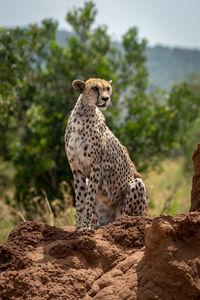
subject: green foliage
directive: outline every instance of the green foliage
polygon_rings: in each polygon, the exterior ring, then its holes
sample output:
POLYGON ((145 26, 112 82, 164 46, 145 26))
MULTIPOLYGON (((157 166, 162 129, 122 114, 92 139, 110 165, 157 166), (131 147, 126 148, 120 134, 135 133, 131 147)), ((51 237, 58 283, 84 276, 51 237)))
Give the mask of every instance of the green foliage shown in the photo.
POLYGON ((30 26, 28 30, 16 29, 10 31, 6 30, 2 30, 1 43, 1 56, 0 64, 5 72, 1 72, 1 99, 3 104, 0 111, 2 117, 0 122, 2 136, 1 141, 1 155, 5 158, 13 161, 17 171, 15 179, 16 187, 16 198, 18 202, 22 201, 29 206, 29 201, 34 195, 30 188, 34 185, 36 194, 41 193, 43 188, 48 189, 50 194, 57 195, 58 191, 57 186, 64 177, 63 173, 55 170, 58 165, 62 166, 65 157, 61 150, 63 143, 61 140, 60 133, 64 126, 64 117, 63 112, 67 105, 71 108, 65 99, 64 91, 66 84, 63 77, 63 81, 59 82, 61 88, 63 87, 62 94, 59 90, 53 72, 48 72, 49 66, 55 63, 55 60, 52 61, 54 46, 59 50, 58 46, 54 44, 56 28, 56 23, 47 20, 43 22, 41 29, 35 25, 30 26), (58 157, 60 153, 63 160, 58 157))
POLYGON ((96 14, 97 13, 94 4, 91 2, 86 2, 84 8, 75 9, 68 13, 66 19, 71 26, 73 31, 73 36, 67 39, 67 46, 65 50, 67 62, 71 68, 72 72, 72 81, 74 78, 87 79, 85 78, 96 77, 109 78, 113 77, 114 70, 112 64, 111 53, 112 55, 112 49, 111 45, 110 38, 106 32, 107 30, 105 26, 98 27, 94 29, 91 28, 94 22, 96 14))
POLYGON ((184 160, 185 170, 189 173, 193 173, 193 165, 191 162, 191 158, 196 147, 200 139, 200 129, 199 131, 200 125, 200 100, 199 102, 200 96, 200 75, 192 75, 187 78, 186 77, 187 85, 187 90, 188 88, 190 95, 190 99, 188 96, 189 101, 187 103, 187 99, 184 99, 185 103, 183 108, 182 109, 182 116, 183 118, 188 120, 187 123, 189 126, 186 128, 182 126, 182 133, 183 139, 181 145, 181 154, 184 155, 184 160))
POLYGON ((0 33, 0 156, 5 160, 12 161, 16 170, 15 180, 17 205, 23 204, 26 212, 38 210, 38 201, 42 203, 45 193, 56 215, 56 210, 53 206, 55 199, 61 199, 64 206, 65 198, 60 184, 65 181, 72 187, 72 176, 64 150, 64 133, 68 116, 78 96, 71 86, 71 82, 77 78, 85 80, 90 77, 98 77, 113 81, 113 106, 106 111, 107 122, 112 130, 127 147, 139 170, 146 170, 155 165, 165 156, 171 153, 173 148, 185 144, 188 129, 199 111, 198 97, 185 85, 174 86, 169 95, 165 92, 156 91, 147 94, 148 76, 145 53, 146 39, 139 40, 137 28, 130 28, 123 37, 123 46, 121 50, 112 42, 105 26, 93 27, 97 12, 93 2, 86 2, 83 8, 74 9, 68 13, 66 19, 72 28, 73 34, 67 37, 67 45, 63 49, 56 40, 57 23, 51 20, 45 20, 40 27, 36 25, 30 25, 26 30, 18 28, 10 30, 1 28, 0 33), (186 109, 188 114, 184 116, 186 109))

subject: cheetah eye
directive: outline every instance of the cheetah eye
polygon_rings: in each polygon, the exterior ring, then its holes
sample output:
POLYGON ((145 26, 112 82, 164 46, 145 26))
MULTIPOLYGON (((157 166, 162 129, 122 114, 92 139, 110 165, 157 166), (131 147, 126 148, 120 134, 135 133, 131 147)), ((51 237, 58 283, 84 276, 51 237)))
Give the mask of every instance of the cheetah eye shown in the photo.
POLYGON ((107 90, 108 91, 110 91, 110 87, 108 85, 107 90))
POLYGON ((95 86, 91 88, 93 91, 97 93, 99 90, 97 86, 95 86))

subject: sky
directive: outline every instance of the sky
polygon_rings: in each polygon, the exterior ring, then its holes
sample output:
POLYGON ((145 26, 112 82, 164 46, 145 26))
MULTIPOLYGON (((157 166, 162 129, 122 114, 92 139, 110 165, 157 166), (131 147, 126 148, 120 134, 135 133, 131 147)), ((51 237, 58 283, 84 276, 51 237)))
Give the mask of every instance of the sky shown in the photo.
MULTIPOLYGON (((200 36, 199 32, 200 26, 200 0, 92 0, 95 2, 98 12, 96 20, 96 25, 107 25, 109 34, 112 34, 114 39, 120 39, 122 35, 132 26, 137 26, 139 30, 139 36, 148 40, 149 46, 162 45, 174 47, 195 48, 200 49, 200 36)), ((45 18, 52 18, 58 21, 60 29, 71 30, 65 19, 66 14, 73 6, 83 6, 84 0, 0 0, 0 26, 10 27, 17 26, 26 26, 31 23, 38 23, 45 18)))

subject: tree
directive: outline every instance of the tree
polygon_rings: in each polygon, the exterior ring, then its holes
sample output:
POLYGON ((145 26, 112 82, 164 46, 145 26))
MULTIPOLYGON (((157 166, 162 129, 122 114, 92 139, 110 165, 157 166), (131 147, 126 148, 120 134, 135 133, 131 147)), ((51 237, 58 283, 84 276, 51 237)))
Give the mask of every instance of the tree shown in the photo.
POLYGON ((179 135, 180 144, 179 147, 179 153, 184 156, 185 171, 192 174, 193 172, 193 164, 191 163, 191 159, 197 144, 200 139, 200 133, 199 129, 200 123, 200 75, 192 75, 185 79, 185 83, 179 83, 173 86, 171 90, 169 100, 169 104, 174 113, 174 117, 179 125, 176 129, 177 135, 179 135))

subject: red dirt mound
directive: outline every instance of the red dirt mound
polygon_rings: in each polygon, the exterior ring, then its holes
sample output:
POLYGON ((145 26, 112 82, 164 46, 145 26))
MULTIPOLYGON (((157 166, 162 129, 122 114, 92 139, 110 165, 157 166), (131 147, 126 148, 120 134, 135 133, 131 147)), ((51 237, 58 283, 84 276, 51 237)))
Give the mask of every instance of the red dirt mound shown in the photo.
POLYGON ((167 215, 162 215, 153 219, 145 217, 131 217, 125 216, 118 219, 113 223, 96 230, 76 231, 73 227, 57 228, 38 222, 27 222, 15 228, 10 235, 5 245, 0 246, 0 299, 103 299, 107 300, 118 299, 199 299, 200 289, 200 213, 191 213, 187 215, 178 215, 174 217, 167 215))
POLYGON ((23 223, 12 231, 6 243, 0 246, 0 300, 21 299, 29 300, 44 299, 82 299, 87 300, 92 299, 107 300, 140 299, 187 300, 200 299, 200 154, 200 143, 193 157, 195 172, 193 180, 191 209, 199 212, 191 212, 187 215, 162 215, 152 219, 148 216, 140 217, 120 217, 113 223, 96 230, 89 229, 82 231, 76 231, 74 227, 57 228, 36 221, 23 223))

